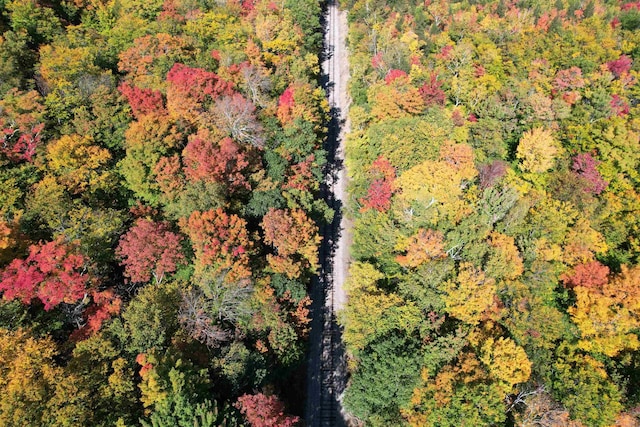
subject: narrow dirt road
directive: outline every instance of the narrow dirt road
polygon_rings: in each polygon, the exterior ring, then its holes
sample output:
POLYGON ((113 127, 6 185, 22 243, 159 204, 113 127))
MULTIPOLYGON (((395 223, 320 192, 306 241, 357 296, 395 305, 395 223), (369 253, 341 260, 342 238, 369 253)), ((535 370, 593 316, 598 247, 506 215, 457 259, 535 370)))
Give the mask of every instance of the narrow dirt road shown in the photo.
POLYGON ((347 13, 339 10, 337 0, 329 0, 325 17, 325 48, 322 66, 324 87, 328 95, 332 116, 325 148, 328 154, 328 163, 325 182, 322 187, 323 197, 336 213, 333 222, 322 228, 323 242, 320 249, 321 270, 311 289, 313 303, 311 309, 312 321, 311 326, 307 378, 306 425, 312 427, 338 427, 347 425, 341 406, 341 397, 346 384, 346 366, 340 328, 336 321, 336 313, 342 309, 346 302, 346 294, 343 286, 348 274, 351 237, 350 224, 342 213, 346 201, 347 176, 344 166, 344 137, 349 128, 348 117, 349 98, 348 93, 349 66, 346 41, 347 29, 347 13))
MULTIPOLYGON (((335 201, 343 208, 347 200, 347 174, 344 166, 345 144, 345 136, 349 131, 348 111, 350 100, 348 93, 349 69, 347 46, 346 40, 347 32, 347 13, 339 10, 336 5, 330 5, 329 8, 333 23, 332 28, 334 32, 333 45, 332 68, 329 72, 329 80, 333 85, 330 95, 330 101, 332 109, 337 115, 337 140, 335 155, 335 160, 339 164, 333 184, 333 192, 335 201)), ((327 303, 332 304, 334 313, 341 310, 346 302, 346 294, 343 285, 347 277, 350 257, 349 250, 351 243, 350 224, 345 215, 340 215, 340 231, 337 237, 335 252, 333 258, 333 299, 327 303)))

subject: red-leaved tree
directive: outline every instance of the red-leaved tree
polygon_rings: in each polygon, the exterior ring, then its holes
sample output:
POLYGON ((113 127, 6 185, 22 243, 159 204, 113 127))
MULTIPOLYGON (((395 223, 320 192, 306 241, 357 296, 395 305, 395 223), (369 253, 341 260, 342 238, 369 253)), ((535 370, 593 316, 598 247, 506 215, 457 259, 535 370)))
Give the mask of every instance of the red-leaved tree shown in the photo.
POLYGON ((612 112, 621 117, 629 114, 630 110, 630 105, 622 98, 619 95, 615 94, 611 96, 610 105, 612 112))
POLYGON ((87 259, 76 252, 74 247, 59 240, 30 246, 28 258, 13 260, 0 274, 0 291, 6 300, 18 299, 27 305, 34 300, 40 300, 44 305, 44 310, 50 310, 63 303, 76 305, 70 320, 79 328, 72 333, 71 339, 76 341, 86 338, 100 329, 104 321, 120 311, 121 301, 110 289, 99 291, 87 271, 87 259))
POLYGON ((167 107, 173 113, 194 122, 205 109, 204 103, 210 103, 220 96, 233 94, 233 84, 222 79, 216 74, 200 68, 193 68, 177 62, 167 74, 167 107))
POLYGON ((374 209, 383 212, 387 211, 391 205, 391 198, 395 189, 394 182, 396 177, 396 173, 395 169, 387 159, 383 157, 379 157, 376 161, 373 162, 369 170, 369 174, 373 177, 365 198, 359 199, 362 206, 361 211, 365 211, 369 209, 374 209))
POLYGON ((407 77, 408 76, 406 72, 402 70, 396 69, 390 69, 387 73, 385 77, 385 82, 388 86, 390 84, 397 79, 402 79, 407 77))
POLYGON ((13 162, 24 161, 31 162, 36 152, 36 147, 42 143, 42 133, 45 127, 43 115, 44 107, 40 102, 41 97, 37 91, 21 92, 14 88, 4 95, 0 103, 0 152, 13 162))
POLYGON ((27 259, 16 259, 11 262, 0 275, 0 290, 6 300, 18 299, 27 304, 37 297, 44 305, 45 310, 50 310, 62 302, 71 304, 83 299, 90 283, 89 276, 86 272, 86 260, 84 256, 76 253, 60 240, 30 246, 27 259))
POLYGON ((165 113, 164 105, 162 95, 160 91, 148 89, 143 89, 132 85, 124 81, 118 88, 121 94, 126 97, 131 107, 133 113, 136 118, 138 118, 142 115, 152 113, 156 113, 159 115, 164 115, 165 113))
POLYGON ((604 180, 597 168, 597 166, 601 163, 595 159, 588 153, 582 153, 574 156, 572 167, 573 172, 588 183, 588 185, 585 189, 589 192, 596 195, 602 193, 608 185, 608 182, 604 180))
POLYGON ((577 265, 570 271, 560 276, 560 278, 566 287, 571 288, 578 286, 593 289, 599 289, 608 282, 608 278, 610 271, 608 267, 597 261, 592 261, 587 263, 577 265))
POLYGON ((41 133, 44 128, 44 124, 40 123, 30 128, 21 129, 12 123, 3 123, 2 134, 0 138, 0 150, 10 159, 14 161, 24 160, 31 163, 36 151, 36 147, 41 143, 41 133))
POLYGON ((125 269, 125 274, 133 283, 141 283, 148 282, 153 277, 155 283, 160 283, 166 274, 174 272, 179 264, 185 260, 181 250, 182 237, 175 233, 171 232, 167 223, 163 222, 158 223, 141 217, 121 238, 116 253, 125 269))
POLYGON ((630 71, 632 63, 632 59, 626 55, 621 55, 618 59, 611 61, 607 63, 607 67, 612 74, 617 78, 621 77, 622 75, 627 73, 630 71))
POLYGON ((253 395, 246 394, 238 398, 236 406, 241 412, 252 427, 292 427, 298 424, 300 420, 299 417, 285 414, 284 404, 275 395, 267 396, 261 393, 253 395))
POLYGON ((441 106, 445 104, 446 96, 445 92, 441 88, 442 82, 437 79, 437 75, 434 73, 432 73, 428 82, 425 83, 420 87, 419 92, 423 99, 427 107, 435 105, 439 105, 441 106))
POLYGON ((196 181, 200 180, 225 184, 232 191, 242 188, 249 189, 249 184, 243 173, 249 164, 248 158, 244 151, 230 138, 226 137, 216 143, 200 138, 193 138, 187 145, 183 151, 183 159, 185 167, 185 175, 190 179, 196 181))
POLYGON ((82 316, 84 320, 84 325, 72 333, 71 339, 77 341, 87 338, 94 333, 100 330, 103 323, 114 315, 118 314, 121 308, 122 302, 120 298, 116 296, 111 289, 100 291, 94 289, 89 292, 93 303, 87 307, 82 316))

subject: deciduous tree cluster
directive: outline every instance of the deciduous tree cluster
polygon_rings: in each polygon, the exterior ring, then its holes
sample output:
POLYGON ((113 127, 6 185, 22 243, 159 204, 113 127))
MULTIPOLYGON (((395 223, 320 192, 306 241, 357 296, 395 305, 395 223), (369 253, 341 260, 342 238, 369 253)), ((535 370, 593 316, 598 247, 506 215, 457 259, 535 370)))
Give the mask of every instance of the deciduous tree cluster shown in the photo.
POLYGON ((351 179, 350 214, 354 220, 353 259, 348 286, 349 303, 341 315, 351 376, 344 400, 344 407, 367 426, 589 426, 638 425, 638 406, 640 402, 638 320, 640 216, 639 74, 640 12, 637 2, 585 1, 386 1, 349 0, 351 89, 351 133, 347 138, 346 161, 351 179))
POLYGON ((318 266, 319 227, 333 215, 318 193, 326 156, 322 148, 329 113, 323 90, 318 87, 321 4, 316 0, 274 2, 267 0, 196 1, 180 0, 68 1, 8 0, 0 6, 0 391, 0 424, 8 426, 291 426, 299 424, 304 391, 304 361, 309 319, 307 287, 318 266))

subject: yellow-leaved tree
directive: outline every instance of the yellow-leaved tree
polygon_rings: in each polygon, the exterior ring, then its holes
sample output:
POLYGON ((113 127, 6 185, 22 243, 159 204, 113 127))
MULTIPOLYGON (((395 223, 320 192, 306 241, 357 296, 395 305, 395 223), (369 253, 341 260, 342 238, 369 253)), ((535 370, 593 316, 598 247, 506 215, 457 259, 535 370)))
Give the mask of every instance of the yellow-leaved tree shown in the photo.
POLYGON ((350 302, 341 314, 341 322, 345 325, 344 340, 352 351, 360 351, 370 342, 390 331, 401 330, 409 333, 416 329, 422 320, 422 315, 419 308, 412 301, 406 301, 396 294, 388 293, 377 287, 377 282, 384 277, 372 264, 358 262, 351 265, 349 278, 346 286, 350 302))
POLYGON ((77 194, 87 191, 105 190, 114 183, 114 177, 106 170, 106 163, 112 158, 109 151, 94 144, 90 138, 77 135, 64 135, 59 139, 49 144, 47 150, 48 167, 57 177, 58 182, 65 186, 70 193, 77 194))
POLYGON ((420 383, 414 390, 409 405, 402 409, 403 416, 410 426, 415 427, 430 426, 447 427, 501 425, 506 417, 503 400, 505 396, 504 389, 499 382, 492 381, 489 374, 481 361, 472 353, 462 353, 454 364, 446 365, 435 375, 431 374, 427 369, 423 369, 420 383))
POLYGON ((444 288, 446 295, 443 296, 448 311, 450 315, 469 324, 474 325, 478 324, 482 317, 483 312, 489 308, 494 303, 494 299, 496 295, 496 287, 494 279, 486 276, 484 272, 470 263, 461 263, 458 275, 455 280, 451 280, 445 283, 444 288))
POLYGON ((505 393, 510 393, 514 385, 525 382, 530 378, 532 364, 529 360, 524 349, 509 338, 501 337, 497 339, 489 338, 482 344, 480 360, 487 366, 490 375, 498 381, 504 389, 505 393))
POLYGON ((56 385, 63 377, 62 369, 55 365, 53 358, 57 355, 56 345, 50 338, 38 339, 31 337, 28 332, 23 330, 11 331, 0 328, 0 385, 0 426, 26 426, 47 425, 47 403, 52 396, 56 385))
POLYGON ((502 234, 498 232, 492 232, 489 237, 489 244, 491 247, 489 258, 486 264, 485 269, 490 276, 499 279, 504 279, 513 280, 520 276, 524 270, 523 262, 513 237, 502 234))
POLYGON ((520 167, 524 172, 541 173, 545 172, 553 167, 556 158, 560 155, 562 150, 559 144, 554 138, 549 130, 539 127, 523 133, 520 139, 516 153, 516 157, 521 160, 520 167))
POLYGON ((576 294, 576 305, 568 309, 574 323, 578 326, 581 337, 578 345, 581 349, 613 357, 625 350, 635 350, 640 348, 640 342, 637 335, 632 332, 640 327, 640 266, 629 267, 624 265, 621 268, 621 273, 610 278, 602 287, 577 285, 574 289, 576 294))

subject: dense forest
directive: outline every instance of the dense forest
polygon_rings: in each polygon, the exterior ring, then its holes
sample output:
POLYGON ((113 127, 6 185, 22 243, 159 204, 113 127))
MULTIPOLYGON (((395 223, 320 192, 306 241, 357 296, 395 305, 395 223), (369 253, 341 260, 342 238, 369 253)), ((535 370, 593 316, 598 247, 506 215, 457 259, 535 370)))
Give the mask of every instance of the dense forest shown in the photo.
POLYGON ((1 0, 0 24, 0 291, 0 426, 132 426, 175 427, 295 425, 302 415, 306 343, 309 325, 308 285, 318 266, 319 227, 334 215, 318 194, 326 156, 322 148, 328 114, 324 91, 318 87, 321 6, 318 0, 1 0))
MULTIPOLYGON (((234 427, 292 426, 301 424, 310 315, 309 284, 319 268, 320 230, 334 215, 320 195, 327 155, 322 148, 331 114, 320 81, 322 0, 0 0, 0 426, 234 427)), ((351 109, 347 153, 351 201, 346 211, 354 223, 348 306, 340 315, 351 373, 343 404, 357 424, 372 426, 418 426, 629 427, 640 425, 640 3, 614 0, 389 0, 344 0, 350 21, 351 109)))
POLYGON ((351 215, 355 220, 348 307, 341 316, 352 375, 344 400, 346 409, 368 426, 637 426, 640 413, 640 164, 640 2, 589 0, 526 1, 352 0, 345 2, 350 18, 351 134, 347 142, 347 164, 351 180, 351 215))

